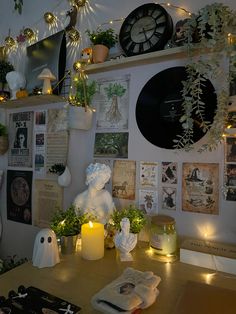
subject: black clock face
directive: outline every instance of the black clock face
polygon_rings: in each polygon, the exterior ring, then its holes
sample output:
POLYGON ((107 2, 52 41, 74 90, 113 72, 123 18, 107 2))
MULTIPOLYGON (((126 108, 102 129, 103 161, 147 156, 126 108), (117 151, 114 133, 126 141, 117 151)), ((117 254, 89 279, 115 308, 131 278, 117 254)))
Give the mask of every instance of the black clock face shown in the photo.
POLYGON ((121 27, 119 37, 120 44, 126 55, 129 56, 137 55, 145 53, 163 49, 168 40, 171 38, 173 31, 173 23, 171 17, 162 6, 154 3, 149 3, 141 6, 132 11, 124 21, 121 27))

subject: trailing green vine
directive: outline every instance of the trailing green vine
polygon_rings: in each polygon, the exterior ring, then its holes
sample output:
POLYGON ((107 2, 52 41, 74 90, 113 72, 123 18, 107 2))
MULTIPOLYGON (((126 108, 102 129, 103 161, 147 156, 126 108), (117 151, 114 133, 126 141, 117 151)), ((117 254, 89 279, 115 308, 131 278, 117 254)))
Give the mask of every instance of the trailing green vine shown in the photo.
POLYGON ((22 14, 23 2, 23 0, 14 0, 14 10, 18 12, 20 14, 22 14))

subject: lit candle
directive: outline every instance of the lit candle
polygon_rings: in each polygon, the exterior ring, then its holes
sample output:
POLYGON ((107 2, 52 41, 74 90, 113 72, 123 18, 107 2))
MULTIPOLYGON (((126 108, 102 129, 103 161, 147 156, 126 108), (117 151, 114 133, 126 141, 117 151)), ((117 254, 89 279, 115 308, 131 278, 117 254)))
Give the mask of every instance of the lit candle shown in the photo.
POLYGON ((100 223, 96 223, 88 222, 90 223, 83 224, 81 228, 81 253, 83 258, 89 260, 96 260, 102 258, 104 255, 104 225, 100 223))

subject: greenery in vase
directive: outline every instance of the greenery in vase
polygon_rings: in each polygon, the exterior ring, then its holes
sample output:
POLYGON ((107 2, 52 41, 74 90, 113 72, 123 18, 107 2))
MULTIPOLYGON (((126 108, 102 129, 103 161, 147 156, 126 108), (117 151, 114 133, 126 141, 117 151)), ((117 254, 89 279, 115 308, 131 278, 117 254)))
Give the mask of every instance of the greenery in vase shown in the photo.
POLYGON ((235 72, 235 51, 233 54, 233 46, 228 44, 228 34, 236 27, 236 13, 231 10, 227 6, 220 3, 214 3, 201 8, 197 15, 192 15, 185 27, 185 33, 188 39, 187 49, 190 57, 190 63, 186 66, 187 76, 187 80, 183 82, 183 88, 182 92, 183 100, 183 114, 179 121, 182 123, 183 132, 174 141, 174 148, 189 150, 193 148, 193 112, 199 119, 201 128, 205 133, 208 132, 208 136, 207 143, 202 146, 198 151, 211 150, 215 149, 222 140, 222 136, 227 122, 229 97, 229 84, 235 72), (224 81, 217 93, 217 107, 214 119, 212 123, 205 120, 204 112, 206 109, 207 104, 201 102, 202 87, 207 79, 212 79, 216 80, 219 78, 224 81), (221 61, 225 55, 230 58, 231 70, 229 73, 223 69, 221 61), (197 47, 198 51, 198 57, 194 56, 197 47), (196 44, 196 37, 198 42, 196 44))
POLYGON ((147 221, 146 220, 145 214, 138 208, 137 208, 133 205, 129 205, 129 206, 124 208, 120 210, 115 210, 111 217, 112 223, 117 231, 121 231, 120 221, 121 223, 122 218, 128 218, 130 222, 130 232, 133 233, 138 233, 142 230, 145 225, 147 221))
POLYGON ((6 136, 8 134, 7 127, 4 125, 0 123, 0 136, 6 136))
POLYGON ((64 172, 65 168, 65 165, 61 163, 57 163, 59 164, 55 164, 50 167, 49 170, 50 173, 54 173, 60 175, 64 172))
POLYGON ((75 94, 75 102, 77 106, 80 106, 85 107, 87 103, 88 107, 91 103, 93 97, 96 92, 96 82, 94 81, 87 81, 83 82, 83 80, 79 79, 75 84, 76 93, 75 94))
POLYGON ((111 28, 105 29, 107 30, 101 30, 103 29, 99 28, 95 31, 86 30, 86 32, 88 35, 90 40, 94 45, 101 44, 105 46, 109 49, 113 47, 114 47, 118 40, 118 38, 113 29, 111 28))
POLYGON ((65 236, 71 236, 76 235, 80 233, 82 224, 89 222, 89 220, 93 219, 93 218, 79 210, 76 213, 75 209, 76 209, 74 205, 73 204, 65 211, 60 209, 55 212, 51 220, 50 226, 51 228, 55 233, 58 237, 65 236))
POLYGON ((2 88, 3 90, 6 83, 7 83, 6 78, 6 74, 9 72, 14 71, 14 69, 13 65, 9 62, 4 60, 0 60, 0 81, 2 84, 2 88))

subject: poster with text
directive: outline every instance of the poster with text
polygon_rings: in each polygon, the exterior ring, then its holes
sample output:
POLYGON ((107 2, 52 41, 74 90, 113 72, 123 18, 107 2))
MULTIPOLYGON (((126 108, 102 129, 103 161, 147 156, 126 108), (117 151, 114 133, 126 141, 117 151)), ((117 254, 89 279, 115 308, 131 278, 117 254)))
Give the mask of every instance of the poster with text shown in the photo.
POLYGON ((151 215, 155 215, 158 213, 157 210, 157 191, 150 190, 146 190, 140 189, 139 192, 139 208, 145 212, 147 214, 151 215))
POLYGON ((157 165, 159 165, 155 162, 147 162, 141 161, 140 164, 140 185, 144 187, 157 187, 157 165))
POLYGON ((136 163, 135 161, 131 161, 115 160, 113 166, 112 188, 112 196, 118 198, 132 200, 136 199, 135 198, 135 193, 136 171, 136 163))
POLYGON ((219 165, 215 163, 183 163, 182 189, 182 210, 185 211, 192 212, 218 215, 219 211, 219 165))
POLYGON ((105 129, 103 128, 112 129, 120 129, 120 130, 128 128, 128 122, 129 100, 129 76, 123 76, 125 77, 98 81, 99 91, 95 96, 93 101, 96 103, 97 109, 97 129, 105 129))
POLYGON ((26 112, 13 113, 9 115, 9 144, 8 165, 18 167, 32 167, 32 145, 33 123, 33 112, 30 111, 26 112))
POLYGON ((32 171, 22 171, 8 170, 7 173, 7 219, 22 223, 28 224, 32 224, 32 171))

